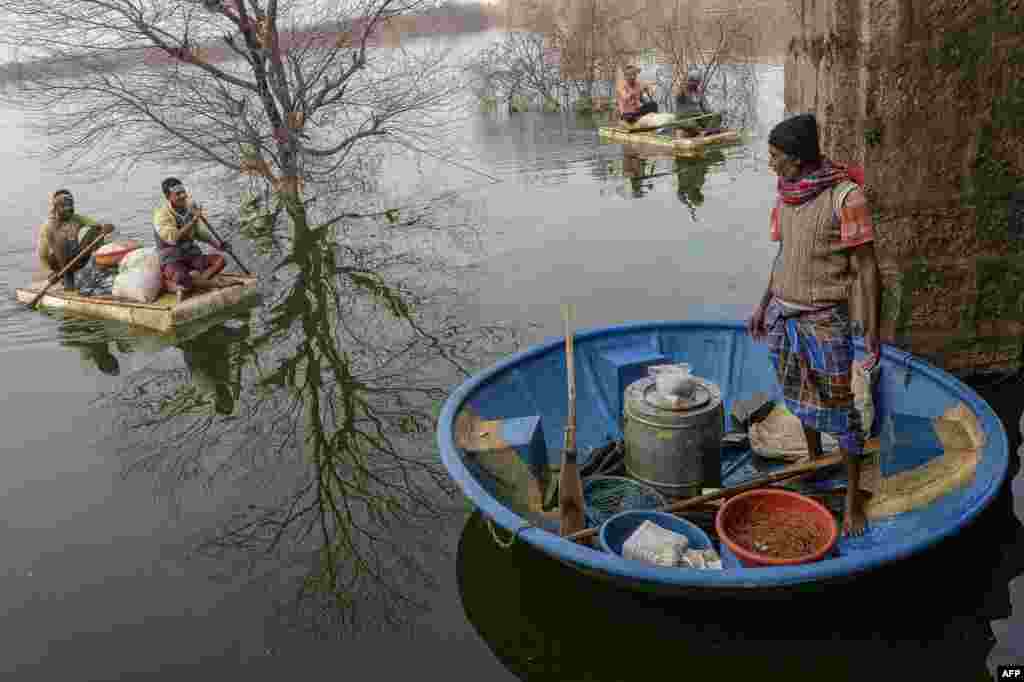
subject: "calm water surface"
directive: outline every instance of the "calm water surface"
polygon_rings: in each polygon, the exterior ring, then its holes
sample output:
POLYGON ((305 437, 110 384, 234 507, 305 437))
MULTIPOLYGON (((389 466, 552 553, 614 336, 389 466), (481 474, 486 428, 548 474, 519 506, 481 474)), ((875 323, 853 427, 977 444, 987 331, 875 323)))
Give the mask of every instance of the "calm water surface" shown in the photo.
MULTIPOLYGON (((12 297, 33 269, 33 237, 53 188, 69 186, 83 211, 116 222, 124 234, 149 240, 148 218, 164 171, 148 167, 103 183, 66 175, 30 158, 17 112, 0 112, 5 165, 0 277, 11 295, 0 304, 0 362, 8 387, 0 468, 0 676, 20 680, 277 678, 291 674, 373 675, 379 679, 458 673, 459 679, 640 680, 669 674, 727 679, 894 679, 896 674, 982 680, 996 663, 1024 662, 1024 486, 1018 477, 971 530, 918 559, 793 603, 727 604, 646 600, 592 583, 520 545, 503 551, 437 468, 430 417, 450 387, 509 351, 560 334, 559 303, 574 302, 580 327, 653 319, 742 316, 761 291, 772 250, 765 232, 773 185, 761 143, 692 161, 645 157, 598 141, 595 130, 567 116, 534 114, 477 117, 465 140, 479 174, 430 161, 390 160, 380 191, 421 219, 413 226, 353 223, 332 237, 347 248, 324 248, 323 236, 246 243, 240 252, 266 279, 263 305, 169 339, 115 325, 25 311, 12 297), (388 495, 394 507, 367 504, 388 495), (275 268, 290 252, 296 263, 275 268)), ((782 116, 782 71, 763 69, 755 140, 782 116)), ((1012 382, 981 389, 1003 417, 1016 449, 1022 386, 1012 382)))

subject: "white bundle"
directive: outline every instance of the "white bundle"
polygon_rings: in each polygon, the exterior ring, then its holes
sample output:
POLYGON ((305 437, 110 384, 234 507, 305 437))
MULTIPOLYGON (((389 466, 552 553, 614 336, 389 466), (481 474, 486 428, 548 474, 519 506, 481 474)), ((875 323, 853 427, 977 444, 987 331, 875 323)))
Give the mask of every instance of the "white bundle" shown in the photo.
POLYGON ((721 560, 715 549, 689 549, 685 552, 684 559, 691 568, 702 570, 722 570, 722 565, 721 560))
POLYGON ((645 520, 629 537, 623 545, 623 557, 657 565, 672 567, 686 565, 685 555, 689 544, 687 537, 645 520))

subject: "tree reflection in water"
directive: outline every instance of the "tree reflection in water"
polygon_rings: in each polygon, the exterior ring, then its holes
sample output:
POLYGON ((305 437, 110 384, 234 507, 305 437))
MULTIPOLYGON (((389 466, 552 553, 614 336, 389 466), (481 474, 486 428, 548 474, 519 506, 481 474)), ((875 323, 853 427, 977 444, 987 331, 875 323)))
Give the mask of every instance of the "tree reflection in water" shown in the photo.
POLYGON ((266 577, 291 575, 299 582, 292 612, 305 626, 327 634, 375 624, 400 625, 425 605, 416 594, 436 584, 429 562, 441 552, 437 537, 453 516, 464 514, 451 481, 436 455, 433 433, 438 410, 451 387, 498 356, 519 348, 518 331, 510 324, 470 324, 471 312, 460 299, 460 270, 447 258, 430 256, 421 246, 395 247, 419 233, 462 246, 470 242, 471 225, 445 226, 430 207, 373 221, 323 221, 314 229, 304 207, 292 205, 290 250, 275 271, 287 284, 269 286, 254 328, 229 334, 216 329, 181 346, 187 368, 151 369, 134 373, 110 399, 120 410, 118 441, 130 471, 149 471, 173 491, 196 478, 212 488, 217 481, 254 483, 228 521, 199 540, 198 553, 224 560, 229 575, 238 559, 266 577))
POLYGON ((704 203, 703 187, 706 181, 708 170, 713 166, 725 163, 725 155, 721 150, 711 149, 697 156, 691 157, 675 157, 674 166, 676 176, 677 194, 679 201, 689 209, 692 220, 696 221, 696 209, 704 203))

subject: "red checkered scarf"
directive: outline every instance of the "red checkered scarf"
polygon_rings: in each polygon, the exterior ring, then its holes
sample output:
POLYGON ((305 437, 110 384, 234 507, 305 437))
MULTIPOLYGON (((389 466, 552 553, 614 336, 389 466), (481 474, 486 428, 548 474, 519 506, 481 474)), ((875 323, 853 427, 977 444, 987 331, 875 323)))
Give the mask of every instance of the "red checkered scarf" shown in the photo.
POLYGON ((850 180, 861 186, 864 184, 864 172, 861 167, 834 162, 824 158, 818 169, 796 180, 787 180, 780 177, 777 184, 778 198, 775 206, 772 211, 771 224, 773 234, 778 232, 778 216, 782 204, 797 205, 802 204, 813 199, 823 192, 846 180, 850 180))

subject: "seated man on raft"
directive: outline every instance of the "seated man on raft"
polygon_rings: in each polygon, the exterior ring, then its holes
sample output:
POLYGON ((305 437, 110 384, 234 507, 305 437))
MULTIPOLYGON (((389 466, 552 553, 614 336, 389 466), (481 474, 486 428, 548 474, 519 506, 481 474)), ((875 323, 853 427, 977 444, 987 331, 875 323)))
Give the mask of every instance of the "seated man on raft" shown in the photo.
POLYGON ((191 202, 181 181, 172 177, 161 182, 165 201, 154 212, 155 239, 160 258, 161 272, 164 285, 168 290, 176 293, 179 302, 195 290, 217 288, 212 279, 225 268, 226 260, 221 254, 205 255, 196 240, 203 241, 221 251, 229 251, 229 245, 216 239, 204 225, 206 212, 191 202))
MULTIPOLYGON (((47 279, 52 275, 60 271, 80 253, 82 249, 89 248, 91 254, 100 244, 92 244, 101 236, 114 232, 114 225, 107 223, 102 225, 92 218, 75 212, 74 198, 68 189, 59 189, 50 196, 47 222, 41 226, 37 247, 37 254, 40 274, 47 279)), ((72 291, 76 289, 75 274, 88 263, 88 258, 82 258, 63 275, 63 285, 65 290, 72 291)))
POLYGON ((617 88, 617 106, 621 120, 631 124, 635 123, 638 119, 647 114, 658 112, 658 104, 652 99, 642 101, 642 95, 653 97, 654 88, 653 84, 641 82, 637 79, 640 69, 634 65, 627 65, 623 70, 624 78, 617 88))

